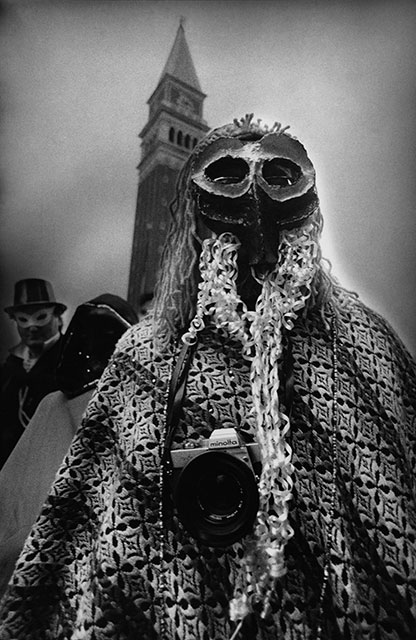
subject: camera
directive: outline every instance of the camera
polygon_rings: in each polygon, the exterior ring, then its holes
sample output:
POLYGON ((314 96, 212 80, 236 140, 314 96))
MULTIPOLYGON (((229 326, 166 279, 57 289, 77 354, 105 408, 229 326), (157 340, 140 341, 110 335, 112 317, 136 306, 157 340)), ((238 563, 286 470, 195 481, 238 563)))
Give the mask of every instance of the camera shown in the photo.
POLYGON ((251 530, 258 510, 259 502, 257 482, 261 469, 260 453, 258 444, 245 442, 235 428, 220 428, 214 430, 208 439, 203 440, 202 446, 195 446, 188 441, 183 448, 170 450, 172 465, 172 495, 180 520, 188 531, 201 542, 211 547, 224 547, 234 543, 251 530))

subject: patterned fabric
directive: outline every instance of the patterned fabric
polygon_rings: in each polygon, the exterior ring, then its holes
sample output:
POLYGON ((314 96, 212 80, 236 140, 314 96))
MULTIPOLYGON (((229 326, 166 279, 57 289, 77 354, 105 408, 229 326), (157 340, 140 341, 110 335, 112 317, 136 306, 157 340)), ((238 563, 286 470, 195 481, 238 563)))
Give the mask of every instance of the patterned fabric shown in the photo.
MULTIPOLYGON (((270 617, 262 621, 253 614, 244 624, 240 637, 259 640, 337 640, 409 640, 416 637, 416 585, 415 430, 416 366, 388 325, 356 300, 347 298, 337 302, 336 359, 333 334, 320 309, 310 309, 306 317, 299 318, 290 335, 293 358, 294 390, 291 417, 291 441, 295 471, 295 490, 289 513, 295 534, 286 547, 288 574, 277 584, 270 617), (321 598, 326 565, 329 583, 321 598)), ((236 627, 227 614, 244 552, 244 540, 227 548, 211 548, 198 543, 181 527, 166 491, 162 528, 161 523, 160 464, 168 385, 172 369, 172 358, 152 355, 150 320, 145 320, 124 335, 87 409, 87 414, 17 564, 1 608, 0 640, 52 639, 57 640, 226 640, 236 627)), ((183 417, 174 445, 208 436, 215 426, 239 426, 249 437, 253 430, 250 398, 249 363, 241 358, 241 346, 209 328, 203 332, 191 364, 183 417)))
POLYGON ((28 426, 0 472, 0 597, 4 592, 18 557, 53 483, 57 469, 60 467, 82 418, 83 413, 92 395, 91 390, 69 400, 60 390, 47 395, 40 403, 28 426))

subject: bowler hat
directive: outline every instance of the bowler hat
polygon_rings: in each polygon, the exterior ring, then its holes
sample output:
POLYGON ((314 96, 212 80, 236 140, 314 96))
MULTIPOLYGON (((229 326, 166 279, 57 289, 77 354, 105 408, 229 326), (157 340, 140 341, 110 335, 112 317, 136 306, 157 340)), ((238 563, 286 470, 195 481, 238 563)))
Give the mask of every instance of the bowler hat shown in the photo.
POLYGON ((31 278, 18 281, 15 285, 14 300, 13 306, 6 307, 5 311, 10 315, 19 310, 23 310, 26 306, 37 306, 42 307, 47 306, 51 306, 56 308, 60 315, 68 308, 64 304, 56 302, 55 295, 51 283, 42 279, 31 278))

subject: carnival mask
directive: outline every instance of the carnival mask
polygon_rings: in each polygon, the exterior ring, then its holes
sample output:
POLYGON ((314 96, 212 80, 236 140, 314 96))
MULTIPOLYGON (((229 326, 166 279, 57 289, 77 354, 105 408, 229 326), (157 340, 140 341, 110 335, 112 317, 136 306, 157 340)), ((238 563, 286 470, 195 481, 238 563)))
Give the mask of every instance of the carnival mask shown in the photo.
POLYGON ((27 313, 22 311, 19 311, 14 314, 14 318, 20 328, 25 329, 32 327, 36 327, 38 328, 46 326, 51 320, 54 314, 54 308, 41 308, 31 313, 27 313))
POLYGON ((295 139, 280 131, 254 136, 249 139, 234 137, 219 137, 206 147, 195 159, 191 179, 198 212, 205 225, 216 233, 231 232, 241 241, 243 249, 247 250, 249 264, 254 265, 266 264, 271 265, 275 264, 280 231, 301 226, 318 208, 318 199, 315 189, 315 172, 303 146, 295 139))

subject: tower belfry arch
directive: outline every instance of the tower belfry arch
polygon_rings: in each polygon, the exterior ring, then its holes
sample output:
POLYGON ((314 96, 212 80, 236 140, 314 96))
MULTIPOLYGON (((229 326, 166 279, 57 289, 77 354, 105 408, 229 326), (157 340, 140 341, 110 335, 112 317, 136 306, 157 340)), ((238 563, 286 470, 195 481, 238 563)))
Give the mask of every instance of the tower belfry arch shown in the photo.
POLYGON ((209 128, 203 117, 203 102, 206 96, 202 91, 185 36, 184 25, 185 19, 181 18, 174 42, 155 90, 148 100, 149 110, 148 120, 139 135, 141 139, 141 158, 138 166, 139 176, 136 210, 128 290, 128 301, 138 310, 143 295, 153 292, 157 276, 161 254, 170 219, 169 206, 174 197, 176 181, 182 166, 193 148, 209 128))

